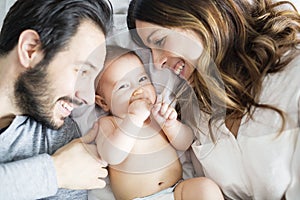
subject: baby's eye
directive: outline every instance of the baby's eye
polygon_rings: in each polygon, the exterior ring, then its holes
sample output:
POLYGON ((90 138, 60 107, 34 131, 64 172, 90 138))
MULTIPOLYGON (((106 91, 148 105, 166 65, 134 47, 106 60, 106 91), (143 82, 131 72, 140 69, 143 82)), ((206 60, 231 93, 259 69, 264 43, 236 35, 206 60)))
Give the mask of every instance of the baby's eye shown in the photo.
POLYGON ((120 86, 119 86, 118 90, 124 89, 129 87, 129 84, 124 84, 120 86))
POLYGON ((147 76, 144 76, 140 78, 139 81, 140 83, 149 79, 148 78, 147 76))

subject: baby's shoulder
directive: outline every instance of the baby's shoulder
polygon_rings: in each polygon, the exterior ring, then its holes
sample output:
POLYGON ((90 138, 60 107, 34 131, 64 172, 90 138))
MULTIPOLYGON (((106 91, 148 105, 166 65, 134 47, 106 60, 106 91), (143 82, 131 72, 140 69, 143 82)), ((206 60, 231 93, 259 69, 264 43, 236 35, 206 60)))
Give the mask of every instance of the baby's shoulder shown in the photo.
POLYGON ((101 124, 109 124, 115 127, 123 121, 123 120, 117 117, 113 116, 104 116, 100 118, 99 117, 98 122, 101 127, 101 124))

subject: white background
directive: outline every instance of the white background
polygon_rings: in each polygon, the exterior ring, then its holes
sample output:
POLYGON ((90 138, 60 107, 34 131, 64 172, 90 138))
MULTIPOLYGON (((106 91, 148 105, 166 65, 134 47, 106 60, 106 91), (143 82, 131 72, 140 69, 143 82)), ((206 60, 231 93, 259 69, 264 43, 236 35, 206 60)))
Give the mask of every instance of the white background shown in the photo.
MULTIPOLYGON (((0 28, 2 25, 3 19, 5 15, 8 11, 10 7, 15 1, 16 0, 0 0, 0 28)), ((116 13, 125 12, 124 15, 126 12, 126 7, 128 4, 130 0, 110 0, 112 3, 114 7, 116 13)), ((289 0, 294 3, 294 4, 297 8, 300 13, 300 1, 298 0, 289 0)))

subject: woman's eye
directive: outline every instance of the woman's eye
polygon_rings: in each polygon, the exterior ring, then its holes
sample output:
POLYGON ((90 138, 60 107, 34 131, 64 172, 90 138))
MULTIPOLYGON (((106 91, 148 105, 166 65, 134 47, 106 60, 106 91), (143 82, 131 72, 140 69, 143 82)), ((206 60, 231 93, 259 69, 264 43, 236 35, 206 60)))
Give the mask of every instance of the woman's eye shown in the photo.
POLYGON ((140 78, 139 81, 140 83, 149 79, 148 78, 147 76, 144 76, 140 78))
POLYGON ((154 44, 157 46, 162 46, 163 43, 165 39, 165 37, 162 38, 158 40, 154 41, 154 44))

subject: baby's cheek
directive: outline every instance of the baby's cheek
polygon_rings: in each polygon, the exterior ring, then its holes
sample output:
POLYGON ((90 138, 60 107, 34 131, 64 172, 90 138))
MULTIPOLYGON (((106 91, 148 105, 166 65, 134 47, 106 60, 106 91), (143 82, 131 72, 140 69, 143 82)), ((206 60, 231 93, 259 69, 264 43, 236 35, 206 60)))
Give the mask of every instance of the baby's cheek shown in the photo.
POLYGON ((154 87, 151 87, 149 90, 149 99, 150 99, 152 104, 154 104, 156 101, 157 96, 155 91, 154 87))

